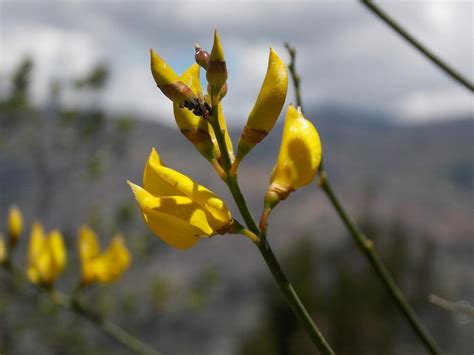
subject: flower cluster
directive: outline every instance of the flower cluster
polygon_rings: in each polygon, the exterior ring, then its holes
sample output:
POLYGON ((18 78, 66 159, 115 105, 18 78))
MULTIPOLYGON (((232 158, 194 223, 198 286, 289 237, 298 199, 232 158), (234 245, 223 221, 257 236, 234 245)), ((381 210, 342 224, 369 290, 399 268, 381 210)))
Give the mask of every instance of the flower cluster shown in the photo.
MULTIPOLYGON (((236 178, 239 165, 245 156, 273 129, 285 103, 288 84, 288 75, 286 66, 274 49, 270 47, 267 71, 259 93, 240 137, 235 155, 223 112, 222 101, 227 93, 227 67, 220 36, 216 30, 211 54, 195 44, 195 62, 179 77, 173 70, 155 51, 151 49, 151 72, 159 89, 172 101, 176 124, 183 134, 212 165, 223 180, 228 184, 236 178), (200 78, 201 67, 206 71, 207 93, 203 93, 200 78)), ((239 223, 233 219, 224 201, 212 192, 183 174, 165 166, 154 148, 144 170, 143 188, 129 182, 146 223, 154 233, 171 246, 181 249, 186 249, 196 244, 199 239, 219 234, 244 232, 239 223)), ((304 117, 299 108, 289 105, 285 121, 280 151, 265 196, 260 228, 264 234, 269 213, 280 201, 286 199, 291 192, 310 183, 318 171, 322 155, 321 143, 317 131, 311 122, 304 117)))
MULTIPOLYGON (((78 241, 79 257, 81 264, 81 287, 93 283, 107 283, 118 279, 129 267, 131 260, 131 256, 121 235, 116 235, 112 240, 108 248, 101 254, 97 234, 90 228, 84 225, 79 232, 78 241)), ((26 275, 30 282, 47 287, 51 287, 64 271, 67 263, 67 253, 63 235, 57 228, 46 234, 42 225, 39 221, 35 221, 32 226, 28 249, 26 275)), ((14 206, 9 209, 7 228, 7 239, 0 235, 0 264, 10 263, 17 243, 24 230, 22 212, 14 206)))

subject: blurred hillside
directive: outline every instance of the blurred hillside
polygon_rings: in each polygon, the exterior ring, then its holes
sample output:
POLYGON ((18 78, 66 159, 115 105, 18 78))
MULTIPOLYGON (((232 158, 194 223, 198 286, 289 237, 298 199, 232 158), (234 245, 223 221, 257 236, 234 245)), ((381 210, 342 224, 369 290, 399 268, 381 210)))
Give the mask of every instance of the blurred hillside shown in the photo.
MULTIPOLYGON (((360 215, 368 209, 382 219, 395 215, 423 232, 430 232, 441 242, 470 241, 474 232, 472 221, 474 184, 473 144, 474 134, 474 121, 468 117, 448 122, 410 126, 393 123, 389 118, 365 112, 324 107, 306 111, 319 130, 323 144, 325 163, 337 189, 353 214, 360 215)), ((177 129, 149 122, 136 121, 129 137, 116 145, 124 145, 117 161, 103 161, 101 178, 92 184, 80 169, 91 156, 79 156, 76 161, 70 162, 77 170, 70 179, 63 179, 55 189, 51 218, 46 221, 50 225, 74 226, 90 217, 88 212, 97 204, 113 206, 120 202, 130 200, 131 196, 126 183, 127 179, 140 183, 144 164, 152 147, 156 147, 168 165, 185 173, 214 190, 227 194, 224 186, 215 175, 212 169, 177 129)), ((42 216, 41 211, 35 211, 35 201, 38 197, 40 187, 33 168, 37 155, 2 149, 0 153, 0 183, 9 187, 0 194, 0 212, 4 213, 11 202, 22 206, 30 217, 42 216)), ((324 231, 333 229, 332 211, 327 207, 324 197, 314 186, 295 193, 273 215, 271 230, 279 230, 283 235, 295 227, 286 223, 280 217, 291 211, 293 219, 302 231, 316 226, 324 231)), ((255 215, 260 211, 263 195, 278 151, 282 128, 280 123, 243 163, 239 176, 255 215)), ((55 171, 61 174, 62 152, 47 151, 47 159, 55 171)), ((42 122, 43 139, 48 139, 53 123, 45 117, 42 122)), ((80 150, 90 150, 91 154, 101 152, 82 144, 80 150)), ((240 132, 232 130, 233 141, 237 142, 240 132)), ((18 141, 12 148, 23 146, 18 141)), ((113 211, 105 209, 106 216, 113 211)), ((113 127, 112 119, 106 124, 113 127)), ((20 138, 22 133, 14 132, 20 138)))

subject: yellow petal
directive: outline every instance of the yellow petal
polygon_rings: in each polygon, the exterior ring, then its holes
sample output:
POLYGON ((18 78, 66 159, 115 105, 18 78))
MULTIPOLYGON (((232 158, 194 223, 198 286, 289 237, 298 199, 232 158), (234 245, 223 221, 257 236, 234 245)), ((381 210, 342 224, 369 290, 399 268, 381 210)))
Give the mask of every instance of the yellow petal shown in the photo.
POLYGON ((49 283, 53 283, 60 275, 63 272, 66 265, 67 259, 66 251, 62 235, 58 230, 53 230, 49 235, 47 240, 48 242, 48 251, 50 259, 50 266, 47 273, 45 275, 45 282, 49 283))
POLYGON ((185 249, 191 247, 198 241, 200 236, 209 236, 213 234, 213 229, 209 226, 205 212, 201 209, 199 205, 193 202, 190 198, 182 196, 155 197, 140 187, 130 182, 129 183, 145 218, 145 221, 154 233, 171 246, 181 249, 185 249))
POLYGON ((78 245, 79 256, 81 264, 81 274, 82 280, 80 281, 84 284, 90 283, 94 281, 94 272, 92 266, 92 260, 98 256, 100 252, 100 247, 97 235, 90 227, 86 226, 82 226, 79 232, 78 245))
MULTIPOLYGON (((149 161, 149 169, 160 179, 155 179, 154 183, 166 184, 175 191, 171 196, 185 196, 201 207, 207 215, 210 226, 214 231, 221 228, 229 222, 231 218, 230 212, 222 199, 211 191, 195 182, 187 176, 154 161, 149 161)), ((157 194, 152 191, 144 184, 146 190, 155 196, 169 196, 172 194, 157 194)))
MULTIPOLYGON (((218 105, 218 118, 220 127, 223 132, 225 141, 231 160, 232 161, 234 157, 233 154, 233 149, 232 142, 229 135, 226 122, 225 116, 223 112, 223 106, 220 102, 218 105)), ((209 124, 209 132, 211 136, 214 147, 215 156, 219 158, 220 156, 220 151, 216 137, 211 125, 209 124)))
POLYGON ((37 261, 44 247, 45 239, 42 225, 39 222, 35 221, 33 225, 30 238, 28 251, 27 274, 28 279, 33 283, 40 283, 40 274, 37 267, 37 261))
MULTIPOLYGON (((204 123, 206 123, 202 117, 197 116, 190 110, 186 108, 181 108, 175 102, 173 106, 174 110, 174 115, 178 126, 181 130, 186 129, 206 128, 204 123)), ((202 90, 200 82, 200 67, 198 64, 194 64, 188 68, 179 79, 185 84, 189 86, 195 94, 202 95, 202 90)))
POLYGON ((115 281, 117 279, 128 269, 131 261, 131 256, 125 245, 123 237, 120 235, 116 235, 107 249, 104 253, 94 260, 93 265, 96 281, 104 283, 115 281))
POLYGON ((284 62, 272 48, 270 48, 268 66, 266 75, 255 104, 250 114, 246 125, 251 128, 268 132, 272 129, 277 119, 280 114, 286 98, 288 83, 288 78, 286 66, 284 62))
POLYGON ((166 181, 157 173, 158 167, 165 166, 160 157, 157 151, 153 148, 150 155, 144 170, 143 185, 144 189, 154 196, 163 196, 184 195, 175 188, 173 184, 170 184, 166 181))
POLYGON ((214 40, 212 49, 210 55, 209 60, 212 61, 225 61, 224 53, 221 41, 220 36, 217 30, 215 30, 214 35, 214 40))
POLYGON ((33 226, 30 242, 28 259, 27 276, 31 282, 36 283, 51 284, 57 279, 64 269, 66 262, 66 251, 61 233, 57 230, 52 231, 47 238, 43 233, 43 229, 40 223, 35 222, 33 226))
POLYGON ((15 206, 11 206, 9 210, 8 219, 8 235, 11 240, 15 243, 20 236, 22 232, 23 228, 23 219, 22 214, 19 208, 15 206))
POLYGON ((237 160, 239 161, 259 142, 269 133, 274 126, 280 114, 286 98, 288 83, 288 76, 286 67, 283 61, 271 47, 266 75, 255 104, 250 113, 247 123, 239 140, 237 152, 237 160))
POLYGON ((158 54, 154 50, 150 49, 151 59, 151 72, 158 87, 170 100, 179 105, 182 105, 187 102, 193 102, 196 96, 192 89, 180 80, 176 74, 158 54))
POLYGON ((28 254, 28 264, 33 263, 39 253, 40 253, 44 243, 44 233, 42 225, 37 221, 35 221, 32 227, 32 228, 29 245, 28 254))
POLYGON ((81 260, 89 260, 99 255, 100 251, 100 246, 97 235, 94 230, 89 227, 85 225, 80 228, 79 234, 78 245, 79 255, 81 260))
MULTIPOLYGON (((195 115, 192 111, 186 108, 183 108, 174 102, 173 107, 174 115, 177 125, 188 140, 195 145, 198 150, 206 159, 211 160, 215 158, 214 154, 212 141, 209 132, 207 121, 200 116, 195 115)), ((200 82, 200 66, 197 64, 192 64, 180 78, 181 81, 187 85, 200 97, 202 97, 202 90, 200 82)))
POLYGON ((151 61, 151 68, 152 74, 158 86, 169 85, 174 83, 178 81, 178 77, 171 67, 152 49, 150 49, 151 61))
POLYGON ((271 178, 271 182, 282 186, 288 186, 294 189, 310 184, 316 174, 320 164, 322 155, 322 149, 320 139, 317 131, 313 124, 303 116, 300 109, 297 109, 290 104, 285 121, 282 140, 279 155, 271 178))

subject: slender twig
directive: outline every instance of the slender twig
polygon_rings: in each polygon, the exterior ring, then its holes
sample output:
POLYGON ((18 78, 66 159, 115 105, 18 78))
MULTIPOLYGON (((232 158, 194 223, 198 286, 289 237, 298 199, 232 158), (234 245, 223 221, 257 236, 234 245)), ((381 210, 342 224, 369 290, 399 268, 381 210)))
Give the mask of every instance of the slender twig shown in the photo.
POLYGON ((259 237, 255 242, 273 276, 294 312, 303 325, 305 329, 317 348, 325 355, 333 355, 334 352, 326 340, 313 321, 291 284, 286 277, 266 238, 262 234, 259 229, 242 193, 239 186, 236 174, 230 172, 231 162, 223 134, 219 125, 217 106, 213 111, 212 125, 219 147, 224 170, 226 171, 227 177, 225 180, 243 218, 249 229, 259 237))
POLYGON ((472 92, 474 91, 474 84, 465 78, 457 71, 436 55, 400 25, 390 16, 384 12, 381 8, 376 5, 371 1, 367 0, 361 0, 361 3, 367 7, 370 11, 383 21, 414 47, 440 69, 457 82, 472 92))
POLYGON ((292 80, 293 80, 296 102, 297 106, 301 108, 302 112, 303 111, 303 105, 301 95, 300 84, 301 80, 296 70, 295 64, 296 62, 295 57, 296 59, 296 48, 291 46, 290 45, 289 43, 285 43, 285 47, 288 51, 290 55, 290 62, 288 66, 291 76, 292 80))
MULTIPOLYGON (((367 258, 370 264, 381 282, 385 287, 396 304, 413 328, 413 330, 430 354, 437 355, 441 353, 438 347, 425 328, 397 285, 375 250, 374 243, 361 232, 357 228, 345 211, 331 187, 326 172, 322 163, 321 164, 319 170, 320 179, 319 184, 329 199, 341 219, 359 248, 367 258)), ((291 62, 289 66, 291 75, 294 79, 298 77, 295 67, 296 50, 287 44, 286 47, 290 53, 291 62)), ((299 80, 294 80, 294 84, 295 94, 300 98, 300 88, 297 84, 299 80)))
POLYGON ((69 310, 92 323, 113 339, 132 352, 141 355, 162 355, 161 353, 151 348, 150 346, 119 326, 115 323, 88 309, 81 304, 77 298, 61 292, 50 287, 47 287, 34 285, 25 279, 21 272, 19 271, 10 262, 2 264, 3 267, 11 277, 13 281, 19 285, 25 285, 38 286, 34 288, 39 292, 45 292, 50 296, 50 300, 56 305, 69 310))
POLYGON ((429 297, 429 301, 433 304, 444 309, 449 311, 458 313, 468 317, 474 319, 474 307, 470 306, 469 304, 465 304, 461 302, 456 302, 450 301, 436 295, 432 294, 429 297))
POLYGON ((409 322, 419 339, 425 346, 429 353, 434 355, 441 354, 441 352, 434 340, 429 334, 399 288, 380 258, 376 250, 372 241, 368 238, 354 225, 336 196, 329 183, 327 176, 325 172, 321 172, 320 177, 319 184, 329 199, 359 248, 367 258, 371 266, 399 309, 409 322))

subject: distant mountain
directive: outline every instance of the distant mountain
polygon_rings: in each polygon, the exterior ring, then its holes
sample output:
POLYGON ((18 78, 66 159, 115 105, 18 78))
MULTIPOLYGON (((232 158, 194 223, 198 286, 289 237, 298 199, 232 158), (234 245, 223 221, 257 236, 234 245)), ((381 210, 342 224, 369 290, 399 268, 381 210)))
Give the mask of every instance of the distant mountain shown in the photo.
MULTIPOLYGON (((369 210, 383 218, 396 216, 443 240, 466 239, 474 235, 474 225, 472 221, 474 181, 474 119, 452 120, 448 122, 412 126, 398 124, 389 117, 382 117, 379 113, 360 111, 343 107, 323 106, 317 110, 309 107, 306 115, 312 119, 319 131, 323 145, 325 165, 339 193, 355 215, 359 215, 369 210), (371 206, 365 201, 368 190, 372 191, 371 206)), ((226 194, 226 190, 212 169, 178 130, 155 123, 137 121, 131 137, 127 141, 127 154, 124 159, 108 166, 103 177, 96 183, 87 183, 74 176, 74 181, 63 181, 64 191, 58 191, 54 209, 61 213, 55 213, 50 222, 72 224, 86 218, 88 206, 96 203, 96 199, 100 194, 102 203, 122 201, 131 197, 125 182, 128 178, 140 182, 143 167, 151 147, 156 147, 167 164, 188 174, 211 188, 226 194), (71 198, 75 201, 74 205, 67 205, 71 198)), ((270 135, 248 155, 242 164, 239 176, 244 190, 248 193, 250 204, 258 214, 271 170, 278 153, 282 128, 282 117, 270 135)), ((30 156, 20 158, 5 151, 0 154, 0 184, 9 188, 0 194, 0 205, 4 211, 8 203, 30 206, 37 189, 30 156)), ((277 209, 276 214, 291 211, 300 229, 304 230, 311 227, 318 218, 332 216, 332 212, 321 192, 314 186, 295 193, 277 209)), ((291 226, 276 217, 274 222, 283 233, 291 226)), ((232 130, 231 135, 236 146, 241 130, 232 130)), ((48 160, 55 162, 53 151, 48 160)))

